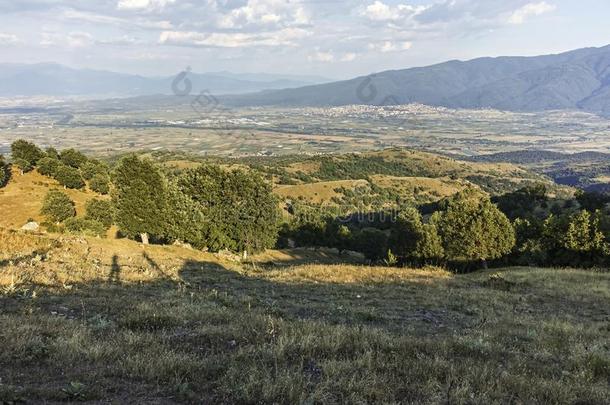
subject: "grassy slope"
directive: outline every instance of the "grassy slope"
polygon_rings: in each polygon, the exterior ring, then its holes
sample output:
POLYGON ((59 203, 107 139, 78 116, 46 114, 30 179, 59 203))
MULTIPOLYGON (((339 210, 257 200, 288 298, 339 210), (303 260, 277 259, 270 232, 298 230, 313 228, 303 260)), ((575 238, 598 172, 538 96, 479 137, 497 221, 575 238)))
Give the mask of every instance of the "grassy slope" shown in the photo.
POLYGON ((0 188, 0 228, 18 229, 26 223, 29 219, 33 219, 39 222, 44 222, 40 213, 45 195, 51 189, 58 189, 68 194, 75 204, 78 215, 83 215, 85 211, 85 205, 88 200, 95 198, 105 198, 96 193, 90 191, 72 190, 65 190, 53 179, 41 175, 35 171, 21 175, 14 169, 11 179, 5 188, 0 188))
POLYGON ((435 403, 608 403, 610 375, 608 313, 610 274, 585 271, 517 268, 459 276, 435 269, 419 270, 297 263, 315 259, 312 253, 274 255, 288 267, 267 268, 224 261, 213 255, 175 247, 144 246, 128 241, 28 235, 1 231, 0 244, 0 400, 51 400, 77 399, 134 402, 311 403, 402 402, 435 403))

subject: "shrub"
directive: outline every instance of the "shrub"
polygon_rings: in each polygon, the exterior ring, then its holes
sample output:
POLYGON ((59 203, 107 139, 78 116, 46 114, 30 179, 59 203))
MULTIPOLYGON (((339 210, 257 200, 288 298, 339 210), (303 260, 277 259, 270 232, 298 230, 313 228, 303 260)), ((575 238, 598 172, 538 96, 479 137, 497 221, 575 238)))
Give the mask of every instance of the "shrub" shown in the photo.
POLYGON ((74 189, 82 189, 85 184, 78 170, 72 167, 60 164, 56 172, 55 179, 63 186, 67 188, 74 189))
POLYGON ((89 188, 93 191, 103 195, 109 194, 110 190, 110 180, 108 175, 100 174, 95 174, 89 183, 89 188))
POLYGON ((56 160, 60 160, 60 156, 58 151, 54 148, 52 147, 48 147, 45 151, 46 157, 48 157, 56 160))
POLYGON ((95 199, 89 200, 86 205, 86 212, 85 219, 98 222, 102 224, 106 230, 113 224, 114 220, 114 209, 111 201, 95 199))
POLYGON ((41 213, 43 215, 53 222, 58 223, 62 222, 76 215, 74 203, 67 194, 57 190, 50 190, 45 197, 41 213))
POLYGON ((60 161, 54 158, 48 157, 44 157, 38 161, 38 171, 43 175, 51 177, 55 177, 57 173, 58 168, 60 167, 61 163, 60 161))
POLYGON ((13 164, 17 167, 18 167, 22 174, 29 172, 33 170, 33 166, 30 162, 26 160, 21 158, 18 158, 13 160, 13 164))
POLYGON ((64 164, 73 168, 79 168, 85 164, 88 160, 86 156, 80 152, 74 149, 65 149, 60 154, 60 159, 64 164))
POLYGON ((64 222, 65 228, 68 232, 87 235, 90 236, 102 237, 106 235, 107 228, 99 221, 82 218, 73 217, 68 219, 64 222))
POLYGON ((88 181, 97 175, 108 177, 109 173, 109 169, 107 165, 99 161, 95 160, 90 160, 82 165, 81 169, 81 173, 84 179, 88 181))
POLYGON ((0 157, 0 188, 4 187, 8 182, 10 178, 11 173, 10 170, 10 166, 9 164, 5 162, 4 158, 1 154, 0 157))
POLYGON ((21 159, 27 162, 32 166, 36 165, 37 161, 42 158, 44 154, 41 149, 34 144, 30 142, 23 140, 18 140, 13 142, 11 146, 12 156, 14 161, 21 159))

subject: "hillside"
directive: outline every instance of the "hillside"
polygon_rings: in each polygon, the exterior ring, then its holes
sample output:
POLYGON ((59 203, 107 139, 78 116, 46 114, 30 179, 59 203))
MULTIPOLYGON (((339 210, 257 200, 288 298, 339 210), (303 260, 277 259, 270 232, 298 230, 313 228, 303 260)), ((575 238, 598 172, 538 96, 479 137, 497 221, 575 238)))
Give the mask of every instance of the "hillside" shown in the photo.
POLYGON ((610 298, 608 274, 571 270, 508 269, 458 276, 434 268, 420 270, 331 265, 301 265, 263 269, 221 260, 213 255, 175 247, 142 246, 134 242, 67 237, 30 236, 0 231, 0 338, 1 400, 12 402, 65 401, 263 403, 425 402, 472 402, 499 403, 514 400, 561 403, 576 402, 605 403, 610 400, 605 302, 610 298))
POLYGON ((516 57, 482 58, 464 62, 452 61, 426 67, 387 71, 344 81, 292 89, 273 91, 250 95, 223 98, 223 102, 229 105, 335 106, 356 104, 387 105, 417 103, 454 108, 490 108, 512 111, 539 111, 546 110, 579 109, 603 115, 610 115, 610 45, 602 48, 586 48, 560 54, 534 57, 516 57))

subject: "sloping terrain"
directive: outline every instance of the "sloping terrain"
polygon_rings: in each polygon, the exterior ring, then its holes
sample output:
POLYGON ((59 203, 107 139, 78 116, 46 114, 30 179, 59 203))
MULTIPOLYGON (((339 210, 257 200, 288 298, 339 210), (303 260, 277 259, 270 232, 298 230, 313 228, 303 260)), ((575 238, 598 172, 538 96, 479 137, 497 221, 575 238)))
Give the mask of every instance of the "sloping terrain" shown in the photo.
POLYGON ((283 256, 288 267, 270 268, 224 260, 218 256, 177 247, 143 246, 131 241, 31 235, 0 231, 0 396, 4 402, 45 402, 76 401, 140 403, 495 403, 517 402, 602 404, 610 401, 607 303, 610 298, 609 274, 575 270, 516 268, 457 276, 435 268, 419 270, 345 265, 291 265, 290 256, 283 256))

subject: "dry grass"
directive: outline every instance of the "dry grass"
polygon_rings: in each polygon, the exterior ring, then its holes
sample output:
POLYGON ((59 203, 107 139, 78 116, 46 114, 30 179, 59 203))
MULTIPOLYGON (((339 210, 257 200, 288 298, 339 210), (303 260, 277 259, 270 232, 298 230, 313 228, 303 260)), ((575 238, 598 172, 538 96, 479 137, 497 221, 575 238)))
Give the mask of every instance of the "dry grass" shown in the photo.
POLYGON ((41 175, 35 171, 21 175, 14 169, 11 180, 6 187, 0 189, 0 228, 18 229, 25 224, 29 219, 33 219, 38 222, 42 222, 43 218, 40 214, 40 210, 45 196, 50 189, 59 189, 67 193, 75 203, 78 215, 83 215, 85 210, 85 205, 88 200, 95 198, 107 198, 90 191, 72 190, 65 190, 53 179, 41 175))
POLYGON ((368 182, 365 180, 341 180, 339 181, 318 182, 314 183, 295 185, 283 185, 277 186, 273 191, 282 198, 288 198, 297 199, 301 198, 306 201, 318 204, 330 202, 333 197, 338 197, 342 195, 334 190, 342 187, 348 189, 354 189, 360 186, 367 186, 368 182))
MULTIPOLYGON (((176 247, 144 246, 128 241, 33 235, 0 230, 0 401, 50 402, 72 400, 129 403, 470 403, 608 403, 610 370, 609 323, 610 274, 577 270, 514 268, 456 276, 439 269, 414 270, 364 266, 301 263, 316 259, 315 251, 271 252, 255 259, 259 265, 243 265, 214 255, 176 247), (281 262, 286 266, 260 266, 271 261, 281 262)), ((333 259, 331 251, 319 256, 320 261, 333 259)))

